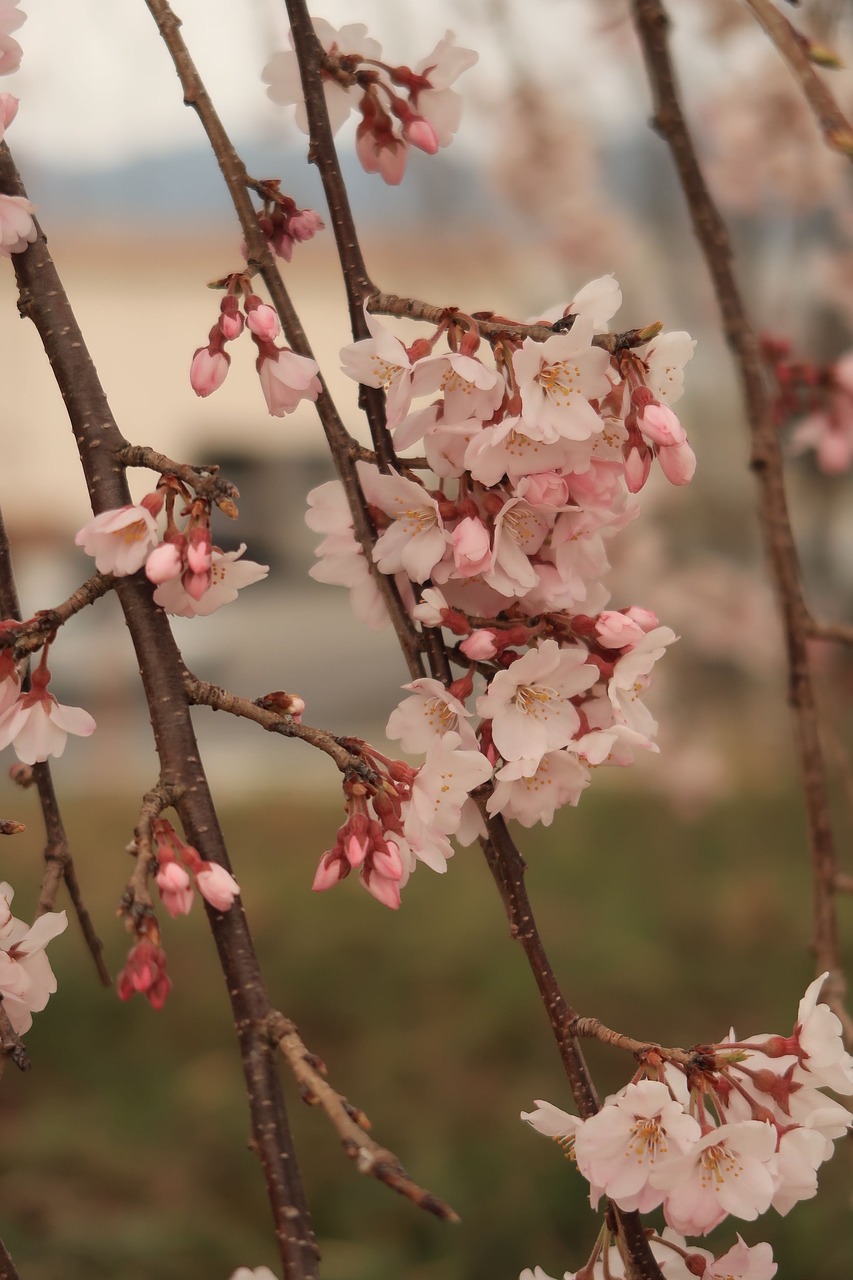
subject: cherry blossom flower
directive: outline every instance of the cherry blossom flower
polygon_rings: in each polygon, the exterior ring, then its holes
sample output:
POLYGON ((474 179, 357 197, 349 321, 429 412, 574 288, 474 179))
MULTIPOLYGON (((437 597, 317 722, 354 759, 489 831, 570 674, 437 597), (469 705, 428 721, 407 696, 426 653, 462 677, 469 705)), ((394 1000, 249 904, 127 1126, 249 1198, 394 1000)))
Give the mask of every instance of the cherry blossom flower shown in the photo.
POLYGON ((545 1100, 535 1099, 535 1111, 520 1113, 521 1118, 539 1133, 558 1140, 565 1145, 573 1143, 576 1133, 583 1122, 577 1117, 558 1108, 545 1100))
POLYGON ((26 15, 18 9, 19 0, 0 0, 0 75, 6 75, 15 72, 19 67, 23 52, 18 42, 9 33, 18 29, 26 19, 26 15))
POLYGON ((684 367, 694 354, 696 341, 683 331, 658 334, 645 348, 641 348, 637 353, 646 365, 646 383, 657 399, 669 405, 676 402, 683 395, 684 379, 684 367))
POLYGON ((15 893, 7 882, 0 885, 0 994, 3 1008, 17 1034, 25 1034, 32 1025, 32 1014, 44 1010, 50 995, 57 991, 57 982, 45 953, 45 949, 49 942, 67 928, 67 912, 44 912, 31 927, 11 914, 10 906, 15 893))
POLYGON ((10 257, 14 253, 22 252, 37 239, 37 229, 32 217, 37 207, 24 197, 0 194, 0 256, 10 257))
POLYGON ((611 360, 607 352, 591 346, 592 323, 579 319, 568 333, 559 333, 540 343, 528 338, 513 355, 513 365, 522 401, 522 416, 529 434, 536 434, 548 443, 562 437, 574 440, 585 440, 602 430, 602 420, 589 401, 606 395, 611 388, 607 372, 611 360))
POLYGON ((294 411, 302 400, 316 401, 322 386, 317 376, 320 367, 315 360, 296 354, 288 348, 276 348, 270 343, 264 343, 256 362, 256 366, 269 414, 280 417, 294 411))
POLYGON ((476 735, 468 722, 471 714, 459 700, 451 695, 440 681, 428 678, 420 678, 402 687, 413 692, 413 696, 403 700, 391 714, 386 727, 386 736, 392 740, 399 740, 403 750, 412 753, 426 752, 436 737, 441 737, 448 732, 457 732, 465 749, 478 749, 476 735))
POLYGON ((797 1041, 802 1071, 802 1078, 819 1087, 826 1087, 842 1094, 853 1094, 853 1057, 845 1050, 840 1020, 827 1004, 818 1001, 821 989, 829 974, 825 972, 810 984, 799 1004, 794 1035, 797 1041))
POLYGON ((589 771, 571 750, 548 752, 537 761, 523 759, 509 762, 496 772, 494 792, 487 802, 488 813, 492 814, 500 812, 529 828, 541 823, 544 827, 551 825, 556 810, 565 805, 577 805, 583 791, 590 783, 589 771))
POLYGON ((236 601, 238 590, 266 578, 270 567, 241 559, 247 547, 243 542, 237 551, 223 552, 217 548, 212 550, 210 576, 210 586, 198 600, 184 586, 181 578, 174 576, 161 582, 154 594, 154 601, 170 614, 183 617, 208 616, 224 605, 236 601))
POLYGON ((773 1259, 771 1246, 764 1242, 748 1247, 738 1233, 737 1243, 723 1255, 708 1262, 706 1269, 702 1274, 701 1280, 772 1280, 778 1269, 773 1259))
POLYGON ((443 395, 442 422, 450 425, 474 419, 489 419, 499 407, 505 391, 504 379, 497 370, 488 368, 480 359, 460 351, 443 353, 425 357, 418 362, 412 380, 414 397, 439 392, 443 395))
POLYGON ((651 1183, 665 1193, 664 1212, 667 1222, 676 1230, 686 1235, 704 1235, 728 1215, 751 1221, 769 1208, 775 1190, 774 1179, 776 1132, 774 1125, 750 1120, 731 1124, 723 1124, 707 1133, 684 1154, 675 1157, 653 1171, 650 1176, 651 1183))
POLYGON ((68 734, 88 737, 96 727, 93 717, 82 708, 62 705, 46 690, 51 675, 43 661, 33 672, 29 691, 20 693, 16 701, 0 715, 0 749, 12 744, 19 759, 26 764, 32 764, 46 760, 49 756, 60 757, 64 752, 68 734))
POLYGON ((627 1086, 605 1104, 599 1112, 585 1120, 576 1133, 574 1151, 579 1170, 595 1187, 594 1207, 603 1193, 627 1211, 648 1212, 663 1202, 666 1193, 651 1180, 670 1160, 689 1151, 701 1135, 700 1125, 672 1097, 667 1086, 659 1081, 645 1080, 627 1086))
POLYGON ((451 538, 444 528, 437 502, 420 484, 409 480, 392 471, 383 476, 374 465, 358 461, 357 468, 363 491, 368 502, 393 518, 393 522, 378 538, 373 550, 373 559, 383 573, 405 572, 414 582, 425 582, 441 557, 451 538))
POLYGON ((383 389, 386 394, 387 425, 392 432, 405 418, 412 400, 412 381, 414 366, 412 354, 398 338, 375 316, 370 313, 365 304, 364 313, 366 323, 371 336, 343 347, 340 352, 343 372, 362 385, 383 389))
POLYGON ((9 649, 0 649, 0 716, 16 702, 20 694, 21 686, 21 681, 16 664, 9 649))
POLYGON ((123 507, 103 512, 84 525, 76 534, 75 543, 94 559, 99 572, 125 576, 138 572, 159 540, 159 535, 153 515, 146 505, 128 505, 123 507))
POLYGON ((462 98, 450 87, 464 71, 470 68, 478 61, 479 55, 475 51, 456 46, 454 32, 447 31, 434 50, 415 65, 415 75, 420 82, 413 88, 412 101, 415 108, 430 124, 435 131, 439 146, 443 147, 449 144, 458 127, 461 114, 462 98))
POLYGON ((555 640, 547 639, 513 663, 510 668, 495 675, 486 694, 478 699, 477 710, 481 717, 492 720, 492 735, 495 745, 506 761, 516 760, 539 761, 546 752, 567 746, 580 724, 578 714, 570 699, 590 687, 598 679, 598 669, 586 663, 587 651, 579 646, 560 649, 555 640))
POLYGON ((452 835, 458 827, 462 807, 471 791, 492 777, 492 767, 488 759, 478 750, 461 749, 462 737, 451 730, 433 739, 427 749, 424 763, 418 772, 412 787, 412 807, 422 822, 433 831, 442 835, 452 835))
MULTIPOLYGON (((267 92, 272 101, 280 105, 296 105, 295 122, 302 132, 308 134, 309 128, 296 52, 279 52, 272 57, 263 70, 262 77, 268 86, 267 92)), ((367 35, 367 28, 362 24, 349 24, 337 29, 323 19, 315 17, 312 21, 315 32, 324 50, 333 56, 377 60, 381 58, 381 46, 367 35)), ((357 105, 362 95, 362 90, 358 85, 348 86, 341 84, 334 78, 323 72, 322 77, 326 104, 333 133, 337 131, 357 105)), ((292 31, 289 39, 293 46, 292 31)))
POLYGON ((390 621, 387 609, 376 581, 366 559, 361 544, 356 540, 350 511, 342 484, 338 481, 330 481, 310 491, 307 498, 309 506, 305 519, 310 529, 327 534, 316 550, 319 561, 309 569, 309 576, 320 582, 349 587, 350 601, 355 617, 374 631, 382 630, 390 621))

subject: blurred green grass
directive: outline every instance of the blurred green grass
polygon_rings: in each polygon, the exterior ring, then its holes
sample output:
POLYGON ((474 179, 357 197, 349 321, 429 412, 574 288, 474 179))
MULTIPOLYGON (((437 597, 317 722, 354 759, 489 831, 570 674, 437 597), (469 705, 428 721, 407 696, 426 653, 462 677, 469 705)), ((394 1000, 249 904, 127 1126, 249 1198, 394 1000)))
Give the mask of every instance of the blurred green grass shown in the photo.
MULTIPOLYGON (((294 1132, 329 1280, 514 1280, 522 1267, 537 1263, 552 1275, 579 1268, 597 1231, 579 1178, 557 1148, 519 1123, 518 1114, 540 1096, 570 1108, 560 1065, 520 949, 510 940, 499 899, 477 848, 458 853, 445 878, 419 869, 397 914, 382 909, 352 880, 326 895, 310 894, 312 871, 340 821, 340 797, 298 799, 284 793, 226 807, 222 819, 273 998, 329 1067, 331 1082, 372 1118, 376 1138, 396 1152, 414 1178, 455 1206, 462 1224, 446 1227, 355 1171, 320 1111, 304 1106, 284 1072, 294 1132)), ((248 1149, 244 1091, 224 987, 199 907, 189 918, 163 923, 174 989, 162 1013, 99 988, 74 925, 51 948, 60 989, 26 1038, 34 1068, 24 1076, 8 1067, 0 1091, 5 1173, 1 1232, 25 1280, 209 1280, 242 1265, 277 1267, 260 1172, 248 1149)), ((687 824, 657 798, 618 791, 591 793, 549 831, 521 833, 539 925, 567 996, 579 1010, 633 1034, 679 1045, 719 1037, 734 1023, 742 1033, 789 1029, 811 971, 809 878, 801 816, 793 789, 729 800, 687 824)), ((730 1224, 717 1234, 724 1249, 739 1226, 746 1240, 771 1239, 784 1277, 848 1280, 852 1248, 850 1143, 822 1171, 819 1198, 756 1224, 730 1224)), ((65 813, 84 887, 115 973, 129 942, 113 911, 129 867, 124 850, 134 822, 134 804, 116 799, 66 803, 65 813)), ((28 916, 38 877, 39 817, 26 796, 26 835, 4 843, 4 876, 16 886, 18 914, 28 916)), ((633 1063, 595 1045, 590 1055, 602 1093, 625 1083, 633 1063)))

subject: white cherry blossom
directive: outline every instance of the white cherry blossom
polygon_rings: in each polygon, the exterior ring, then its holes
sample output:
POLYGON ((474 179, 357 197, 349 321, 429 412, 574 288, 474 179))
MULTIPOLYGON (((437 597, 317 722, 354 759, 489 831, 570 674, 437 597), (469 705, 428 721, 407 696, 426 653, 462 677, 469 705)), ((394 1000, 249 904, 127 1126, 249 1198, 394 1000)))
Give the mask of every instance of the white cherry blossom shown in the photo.
POLYGON ((472 791, 492 776, 492 765, 480 751, 463 749, 461 736, 451 730, 441 736, 434 738, 427 749, 424 764, 418 772, 412 787, 412 805, 419 818, 432 830, 442 835, 454 835, 460 821, 462 807, 472 791))
MULTIPOLYGON (((275 54, 265 66, 262 75, 268 86, 267 92, 272 101, 280 105, 296 105, 295 121, 301 131, 308 134, 309 128, 296 52, 284 51, 275 54)), ((367 27, 359 23, 349 24, 337 29, 322 18, 314 17, 312 21, 315 32, 324 50, 332 55, 359 54, 364 58, 379 59, 382 53, 381 46, 367 35, 367 27)), ((323 88, 332 131, 337 132, 352 110, 356 110, 363 91, 357 84, 351 87, 344 86, 332 77, 323 75, 323 88)), ((289 40, 293 46, 292 31, 289 40)))
POLYGON ((56 979, 45 953, 45 948, 52 939, 62 933, 67 927, 66 911, 43 913, 31 927, 12 916, 10 907, 15 891, 4 881, 0 886, 0 991, 2 1006, 14 1029, 19 1035, 27 1032, 32 1024, 32 1013, 44 1010, 49 998, 57 989, 56 979))
POLYGON ((413 696, 403 700, 391 714, 386 727, 386 736, 392 740, 399 740, 403 751, 414 753, 426 752, 436 737, 441 737, 450 732, 458 733, 464 749, 478 750, 476 735, 469 721, 471 714, 459 700, 451 695, 440 681, 429 678, 420 678, 402 687, 413 692, 413 696))
POLYGON ((610 358, 607 352, 590 345, 592 334, 592 321, 579 318, 568 333, 558 333, 541 343, 528 338, 513 355, 513 365, 522 401, 522 415, 530 433, 540 433, 544 440, 552 442, 561 437, 583 441, 602 430, 604 422, 588 401, 604 397, 611 388, 608 372, 610 358))
POLYGON ((74 542, 88 554, 94 557, 97 570, 102 573, 113 573, 117 576, 125 576, 136 572, 144 565, 150 551, 160 542, 155 520, 145 506, 128 505, 123 507, 106 511, 95 517, 78 531, 74 542))
POLYGON ((477 711, 484 718, 492 720, 492 736, 496 747, 506 761, 517 760, 539 761, 547 751, 557 750, 568 745, 580 725, 579 717, 570 699, 588 689, 598 679, 598 669, 586 662, 587 651, 580 647, 560 648, 555 640, 547 639, 536 648, 531 649, 509 667, 494 676, 485 695, 478 698, 477 711))
POLYGON ((450 542, 450 535, 445 530, 436 501, 422 486, 393 472, 383 476, 374 465, 358 462, 357 467, 363 491, 368 502, 392 517, 393 522, 378 538, 373 551, 373 559, 383 573, 405 572, 414 582, 425 582, 450 542))
POLYGON ((669 1225, 686 1235, 704 1235, 729 1215, 751 1221, 768 1209, 775 1191, 776 1129, 772 1124, 750 1120, 731 1124, 724 1124, 705 1134, 688 1152, 667 1162, 652 1173, 650 1181, 665 1193, 664 1214, 669 1225))
POLYGON ((589 770, 570 749, 546 753, 539 761, 523 759, 509 762, 496 772, 494 790, 486 805, 490 814, 503 813, 506 817, 515 819, 528 828, 538 824, 550 826, 556 810, 567 804, 575 806, 590 781, 589 770))
POLYGON ((181 577, 174 577, 160 584, 154 593, 154 601, 170 614, 183 617, 208 616, 224 605, 236 600, 239 589, 264 579, 268 575, 269 566, 241 559, 247 547, 244 542, 236 551, 223 552, 218 549, 213 549, 210 572, 212 585, 197 601, 184 587, 181 577))

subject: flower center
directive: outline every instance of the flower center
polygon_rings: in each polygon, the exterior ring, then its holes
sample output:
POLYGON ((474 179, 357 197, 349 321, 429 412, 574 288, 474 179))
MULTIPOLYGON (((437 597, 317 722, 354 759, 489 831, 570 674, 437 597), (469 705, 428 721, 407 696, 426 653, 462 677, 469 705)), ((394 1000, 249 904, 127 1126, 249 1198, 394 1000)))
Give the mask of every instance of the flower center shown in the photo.
POLYGON ((557 700, 558 696, 556 690, 548 687, 535 685, 520 685, 513 699, 514 703, 523 713, 536 719, 542 718, 547 719, 551 703, 557 700))
POLYGON ((631 1136, 628 1146, 628 1154, 635 1154, 639 1163, 646 1159, 653 1163, 659 1153, 665 1155, 668 1149, 665 1131, 661 1126, 657 1118, 638 1117, 630 1131, 631 1136))
POLYGON ((724 1144, 716 1144, 708 1147, 701 1155, 700 1160, 701 1169, 700 1180, 703 1187, 714 1185, 714 1189, 718 1190, 728 1175, 738 1176, 742 1171, 742 1167, 734 1156, 724 1144))
POLYGON ((547 394, 558 404, 568 404, 570 400, 580 394, 577 384, 581 376, 580 367, 573 365, 568 365, 562 361, 551 365, 544 365, 537 376, 536 380, 547 394))

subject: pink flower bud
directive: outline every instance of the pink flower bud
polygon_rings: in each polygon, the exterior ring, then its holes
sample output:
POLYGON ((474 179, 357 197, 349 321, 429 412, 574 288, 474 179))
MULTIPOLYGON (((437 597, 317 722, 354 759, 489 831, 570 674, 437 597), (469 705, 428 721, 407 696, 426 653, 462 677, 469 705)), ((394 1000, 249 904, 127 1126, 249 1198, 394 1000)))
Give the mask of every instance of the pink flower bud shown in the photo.
POLYGON ((366 874, 360 882, 374 898, 384 905, 394 910, 398 909, 400 905, 400 894, 399 881, 395 879, 389 879, 376 872, 366 874))
POLYGON ((231 359, 225 352, 215 351, 208 347, 202 347, 195 352, 191 365, 190 376, 191 386, 198 396, 205 397, 211 394, 222 385, 227 375, 231 359))
POLYGON ((656 613, 646 608, 638 606, 632 606, 625 610, 625 616, 629 618, 637 624, 641 629, 645 633, 649 632, 660 625, 660 621, 656 613))
POLYGON ((181 572, 183 565, 181 549, 173 542, 163 542, 152 551, 146 560, 145 569, 146 575, 150 581, 157 585, 161 584, 174 578, 181 572))
POLYGON ((207 571, 198 573, 186 572, 182 580, 182 584, 188 595, 198 603, 211 587, 211 573, 207 571))
POLYGON ((660 448, 658 454, 658 461, 665 476, 672 484, 679 485, 689 483, 695 473, 696 463, 696 457, 686 439, 683 443, 667 447, 660 448))
POLYGON ((657 403, 647 405, 638 419, 639 428, 645 437, 653 443, 664 448, 683 444, 687 438, 686 433, 677 416, 668 406, 657 403))
POLYGON ((532 506, 563 507, 568 503, 568 484, 564 477, 553 471, 547 471, 522 477, 516 488, 516 493, 532 506))
POLYGON ((630 448, 625 459, 625 480, 629 492, 636 493, 642 489, 648 478, 651 467, 651 454, 647 447, 643 446, 642 448, 634 447, 630 448))
POLYGON ((466 656, 473 661, 487 660, 493 658, 497 652, 497 647, 495 641, 495 633, 487 629, 480 629, 473 632, 460 643, 459 648, 466 656))
POLYGON ((321 892, 333 887, 349 875, 351 868, 349 862, 340 856, 337 850, 333 850, 323 856, 320 862, 312 884, 312 891, 321 892))
POLYGON ((221 313, 218 323, 219 329, 224 339, 228 341, 236 339, 243 330, 244 322, 243 317, 239 310, 238 299, 230 293, 222 301, 220 309, 221 313))
POLYGON ((196 872, 196 882, 199 890, 208 903, 217 910, 223 912, 229 910, 240 891, 239 886, 233 876, 220 864, 208 862, 201 862, 201 869, 196 872))
POLYGON ((258 303, 253 307, 249 301, 247 305, 247 325, 251 332, 266 341, 273 342, 280 332, 280 324, 275 309, 266 304, 258 303))
POLYGON ((164 905, 171 916, 175 918, 179 915, 189 913, 194 895, 189 876, 184 868, 180 866, 173 860, 162 864, 155 879, 164 905))
POLYGON ((305 209, 298 212, 291 217, 288 224, 289 235, 295 240, 300 241, 310 240, 318 232, 324 229, 325 225, 318 213, 310 209, 305 209))
POLYGON ((430 155, 435 154, 439 148, 438 136, 432 125, 423 117, 415 116, 403 126, 403 135, 408 142, 430 155))
POLYGON ((454 563, 460 575, 464 577, 471 577, 487 570, 490 566, 492 558, 489 533, 482 521, 474 517, 468 517, 459 523, 452 533, 454 563))
POLYGON ((637 622, 625 614, 615 611, 607 610, 600 613, 596 622, 595 629, 599 641, 606 649, 617 649, 638 643, 645 633, 637 622))
POLYGON ((162 1009, 172 984, 166 973, 166 956, 161 947, 149 939, 143 937, 132 949, 128 956, 127 963, 117 978, 117 991, 119 998, 125 1001, 130 999, 134 993, 144 994, 154 1009, 162 1009))

